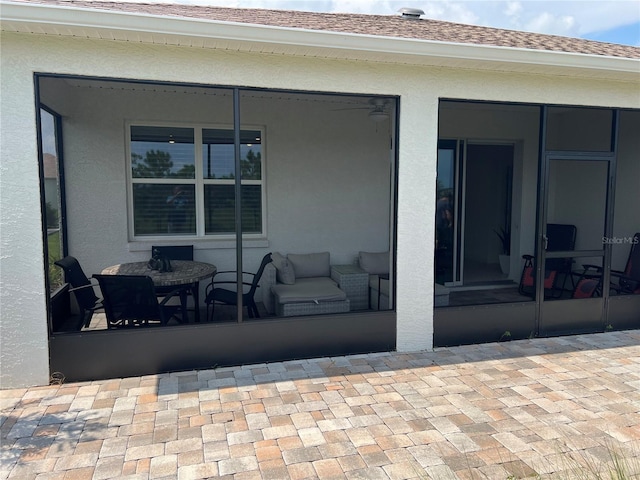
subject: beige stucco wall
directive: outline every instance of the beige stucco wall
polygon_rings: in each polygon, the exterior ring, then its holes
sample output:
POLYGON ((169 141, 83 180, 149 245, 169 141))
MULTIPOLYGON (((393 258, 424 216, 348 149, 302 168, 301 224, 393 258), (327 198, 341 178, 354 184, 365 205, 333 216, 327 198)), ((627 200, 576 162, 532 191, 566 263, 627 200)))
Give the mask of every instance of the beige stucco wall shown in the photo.
MULTIPOLYGON (((397 243, 397 349, 403 351, 432 348, 432 319, 433 245, 434 192, 439 97, 452 98, 628 107, 640 107, 637 84, 556 77, 395 65, 216 51, 204 49, 19 34, 2 34, 1 189, 2 210, 0 292, 1 309, 0 318, 0 383, 3 388, 47 383, 49 378, 44 284, 43 273, 33 85, 33 72, 42 72, 213 84, 393 95, 400 95, 397 243)), ((106 221, 121 222, 122 212, 107 212, 106 221)), ((114 183, 103 188, 122 188, 114 183)))

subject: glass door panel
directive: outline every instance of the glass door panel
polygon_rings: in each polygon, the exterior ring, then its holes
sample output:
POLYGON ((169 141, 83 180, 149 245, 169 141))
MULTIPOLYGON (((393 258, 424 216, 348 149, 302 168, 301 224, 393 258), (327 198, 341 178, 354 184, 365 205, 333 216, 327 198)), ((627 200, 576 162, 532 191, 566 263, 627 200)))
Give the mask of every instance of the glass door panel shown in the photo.
POLYGON ((460 216, 459 201, 460 189, 458 188, 461 169, 458 152, 458 142, 454 140, 439 141, 437 168, 436 230, 435 272, 436 283, 442 285, 453 285, 461 282, 461 269, 458 252, 460 241, 460 216))
POLYGON ((45 108, 40 108, 40 132, 42 155, 42 165, 44 189, 44 219, 46 228, 47 244, 49 293, 52 294, 65 283, 61 270, 53 263, 65 256, 65 248, 66 240, 63 198, 61 194, 63 188, 60 173, 61 152, 59 143, 60 123, 60 117, 45 108))

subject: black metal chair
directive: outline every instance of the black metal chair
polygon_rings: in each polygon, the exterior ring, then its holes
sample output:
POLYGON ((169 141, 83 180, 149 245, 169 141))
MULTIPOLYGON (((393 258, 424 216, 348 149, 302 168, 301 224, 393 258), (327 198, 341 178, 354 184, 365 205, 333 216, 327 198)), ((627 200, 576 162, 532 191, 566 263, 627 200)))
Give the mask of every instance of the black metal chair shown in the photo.
POLYGON ((584 271, 578 275, 578 279, 571 295, 572 300, 573 299, 593 298, 602 295, 602 277, 600 273, 595 274, 590 270, 589 266, 585 266, 584 271))
MULTIPOLYGON (((218 287, 215 285, 225 284, 236 285, 237 281, 216 281, 219 275, 230 274, 237 274, 237 271, 221 271, 216 274, 211 282, 206 288, 206 295, 205 302, 207 306, 207 320, 213 320, 215 304, 237 305, 237 291, 218 287)), ((247 309, 249 318, 261 318, 254 298, 254 296, 265 267, 272 261, 270 252, 263 257, 259 268, 256 273, 242 272, 243 277, 247 276, 251 277, 251 282, 243 282, 243 285, 249 287, 248 292, 243 292, 242 299, 243 304, 247 309)))
POLYGON ((77 259, 71 256, 68 256, 55 262, 53 262, 64 270, 65 282, 69 283, 71 287, 68 291, 73 292, 80 311, 80 320, 78 326, 78 330, 88 327, 95 312, 104 308, 102 299, 97 296, 94 289, 96 285, 91 282, 82 269, 77 259))
MULTIPOLYGON (((154 251, 170 260, 179 260, 194 261, 194 249, 193 245, 169 245, 167 246, 152 246, 152 254, 154 251)), ((180 300, 183 304, 187 301, 187 297, 191 296, 195 299, 194 291, 195 285, 182 287, 182 292, 179 292, 180 296, 180 300)), ((174 291, 174 287, 156 287, 157 294, 162 297, 174 291)), ((199 306, 195 304, 194 308, 199 308, 199 306)))
MULTIPOLYGON (((610 290, 616 294, 640 294, 640 232, 634 234, 630 239, 631 248, 629 254, 624 270, 611 270, 611 279, 610 290)), ((586 270, 590 269, 601 275, 603 270, 600 266, 592 265, 584 265, 586 270)))
POLYGON ((614 288, 618 294, 640 294, 640 231, 634 234, 631 243, 631 248, 624 271, 612 271, 611 274, 613 279, 615 279, 615 284, 614 288))
MULTIPOLYGON (((564 293, 567 277, 573 282, 572 269, 573 259, 569 258, 550 258, 545 261, 544 282, 544 290, 554 297, 560 297, 564 293)), ((548 242, 546 250, 550 252, 559 251, 573 251, 575 248, 577 229, 574 225, 562 224, 547 224, 547 236, 548 242)), ((536 268, 535 258, 531 255, 522 255, 525 262, 523 269, 519 286, 519 294, 524 295, 533 296, 535 292, 535 272, 536 268)), ((575 289, 575 284, 572 284, 572 290, 575 289)))
POLYGON ((104 296, 104 306, 108 324, 108 328, 131 327, 147 326, 153 324, 164 325, 181 310, 183 319, 186 313, 181 305, 167 305, 168 300, 179 294, 179 288, 163 297, 162 301, 158 301, 157 293, 151 278, 147 276, 135 275, 105 275, 97 274, 93 276, 98 281, 104 296))

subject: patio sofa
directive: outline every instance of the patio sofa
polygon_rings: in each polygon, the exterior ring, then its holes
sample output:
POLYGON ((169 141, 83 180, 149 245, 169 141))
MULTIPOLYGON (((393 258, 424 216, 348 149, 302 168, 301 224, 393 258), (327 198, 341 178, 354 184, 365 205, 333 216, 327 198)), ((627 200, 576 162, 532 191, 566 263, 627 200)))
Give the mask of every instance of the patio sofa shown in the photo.
POLYGON ((293 316, 348 312, 350 308, 350 302, 346 294, 331 277, 330 253, 326 252, 303 254, 288 254, 286 257, 275 251, 272 255, 272 264, 266 265, 261 282, 262 298, 265 307, 269 313, 274 313, 278 316, 293 316))

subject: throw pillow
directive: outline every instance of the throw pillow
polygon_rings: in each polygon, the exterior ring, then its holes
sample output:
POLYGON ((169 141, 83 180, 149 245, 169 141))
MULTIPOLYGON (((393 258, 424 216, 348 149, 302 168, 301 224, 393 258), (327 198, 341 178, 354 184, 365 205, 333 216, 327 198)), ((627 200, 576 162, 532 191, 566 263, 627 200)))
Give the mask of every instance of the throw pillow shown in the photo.
POLYGON ((295 274, 293 266, 289 260, 276 251, 272 255, 272 262, 276 270, 276 277, 277 281, 283 284, 291 285, 295 284, 295 274))

